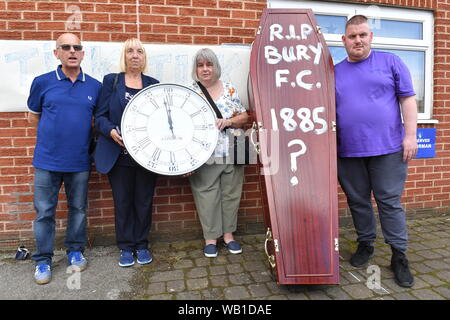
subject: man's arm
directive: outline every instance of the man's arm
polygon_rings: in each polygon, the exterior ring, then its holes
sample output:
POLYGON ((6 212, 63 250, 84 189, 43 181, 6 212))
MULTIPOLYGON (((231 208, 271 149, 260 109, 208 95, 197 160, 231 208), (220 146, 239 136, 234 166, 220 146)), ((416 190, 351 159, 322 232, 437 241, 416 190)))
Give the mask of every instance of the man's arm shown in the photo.
POLYGON ((417 145, 416 130, 417 132, 417 106, 415 96, 411 96, 407 97, 399 97, 404 124, 405 130, 405 136, 403 142, 403 161, 407 161, 412 159, 416 154, 418 146, 417 145))
POLYGON ((38 123, 40 119, 40 114, 29 112, 28 113, 28 122, 35 126, 37 126, 38 123))

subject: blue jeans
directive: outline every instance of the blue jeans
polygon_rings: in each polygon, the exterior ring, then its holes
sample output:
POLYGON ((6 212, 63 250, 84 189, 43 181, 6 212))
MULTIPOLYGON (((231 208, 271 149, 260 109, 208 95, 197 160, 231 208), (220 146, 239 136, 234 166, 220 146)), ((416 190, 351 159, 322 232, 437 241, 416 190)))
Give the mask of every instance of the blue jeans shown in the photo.
POLYGON ((53 255, 55 235, 55 214, 58 201, 58 194, 63 182, 64 184, 68 206, 68 216, 65 241, 64 244, 68 251, 84 251, 86 240, 86 214, 89 171, 75 172, 68 172, 70 173, 49 171, 35 168, 34 195, 34 204, 37 216, 33 224, 36 244, 36 249, 31 258, 38 264, 47 264, 51 265, 53 255))

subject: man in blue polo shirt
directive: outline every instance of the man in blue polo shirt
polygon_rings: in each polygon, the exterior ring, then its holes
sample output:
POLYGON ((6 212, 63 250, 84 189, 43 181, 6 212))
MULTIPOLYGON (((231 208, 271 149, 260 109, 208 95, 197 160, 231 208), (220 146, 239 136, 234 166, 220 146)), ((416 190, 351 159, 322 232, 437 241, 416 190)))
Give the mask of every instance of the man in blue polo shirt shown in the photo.
POLYGON ((67 198, 68 210, 66 236, 64 244, 67 248, 68 264, 82 271, 87 267, 87 262, 83 255, 86 241, 86 214, 88 183, 90 167, 88 151, 91 134, 92 119, 101 87, 101 83, 83 72, 80 65, 85 55, 79 37, 70 33, 64 33, 57 39, 54 54, 61 63, 55 70, 37 77, 33 80, 28 101, 29 115, 27 120, 37 126, 37 140, 32 164, 35 168, 34 195, 34 204, 37 216, 34 222, 34 232, 36 243, 36 251, 31 255, 36 264, 34 279, 39 285, 50 282, 55 233, 55 216, 59 191, 63 182, 67 198))

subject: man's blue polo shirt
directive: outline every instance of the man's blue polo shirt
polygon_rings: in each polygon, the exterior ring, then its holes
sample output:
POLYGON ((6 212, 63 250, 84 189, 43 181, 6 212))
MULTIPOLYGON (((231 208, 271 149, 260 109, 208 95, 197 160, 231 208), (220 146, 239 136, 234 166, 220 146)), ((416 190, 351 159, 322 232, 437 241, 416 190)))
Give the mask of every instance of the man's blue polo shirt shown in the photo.
POLYGON ((37 138, 32 165, 43 170, 62 172, 73 172, 86 171, 90 169, 90 163, 88 151, 91 135, 91 121, 101 89, 101 83, 81 71, 74 83, 63 72, 60 65, 56 70, 36 77, 32 83, 28 100, 28 107, 31 113, 41 114, 37 129, 37 138))

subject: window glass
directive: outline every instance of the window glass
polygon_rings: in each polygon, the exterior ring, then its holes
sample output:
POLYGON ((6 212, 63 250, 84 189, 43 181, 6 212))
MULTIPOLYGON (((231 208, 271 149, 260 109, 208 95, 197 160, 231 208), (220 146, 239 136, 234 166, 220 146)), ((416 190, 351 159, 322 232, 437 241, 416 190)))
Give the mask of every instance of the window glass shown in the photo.
POLYGON ((317 21, 317 22, 320 26, 323 33, 332 34, 337 34, 341 35, 345 33, 345 25, 347 21, 347 17, 343 16, 321 15, 316 14, 315 17, 317 21))
POLYGON ((414 89, 416 93, 416 97, 418 108, 418 113, 424 112, 424 100, 425 78, 425 52, 419 51, 402 50, 386 49, 376 49, 382 51, 390 52, 399 56, 402 60, 408 67, 410 71, 413 83, 414 89))
POLYGON ((374 34, 374 36, 379 37, 395 38, 412 39, 423 40, 423 27, 422 23, 416 22, 395 21, 391 20, 377 19, 369 19, 371 28, 374 34))
POLYGON ((347 54, 345 48, 340 46, 328 46, 329 49, 333 59, 333 63, 336 64, 340 62, 347 57, 347 54))

